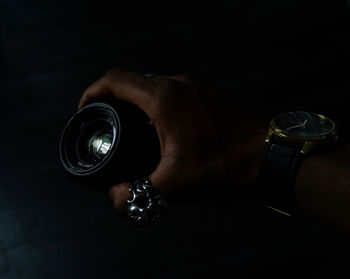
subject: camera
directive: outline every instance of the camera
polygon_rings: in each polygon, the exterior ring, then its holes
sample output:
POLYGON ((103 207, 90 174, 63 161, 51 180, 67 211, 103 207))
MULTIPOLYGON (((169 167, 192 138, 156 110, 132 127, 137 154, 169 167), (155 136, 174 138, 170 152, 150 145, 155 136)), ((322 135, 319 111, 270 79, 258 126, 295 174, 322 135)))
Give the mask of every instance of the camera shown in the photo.
POLYGON ((160 156, 160 146, 158 137, 155 128, 151 125, 148 117, 145 113, 135 106, 117 99, 104 99, 94 103, 88 104, 75 113, 71 117, 63 130, 59 146, 59 153, 61 162, 67 174, 75 181, 92 186, 97 189, 101 190, 105 190, 118 183, 125 182, 129 182, 144 177, 149 176, 156 167, 159 162, 160 156))

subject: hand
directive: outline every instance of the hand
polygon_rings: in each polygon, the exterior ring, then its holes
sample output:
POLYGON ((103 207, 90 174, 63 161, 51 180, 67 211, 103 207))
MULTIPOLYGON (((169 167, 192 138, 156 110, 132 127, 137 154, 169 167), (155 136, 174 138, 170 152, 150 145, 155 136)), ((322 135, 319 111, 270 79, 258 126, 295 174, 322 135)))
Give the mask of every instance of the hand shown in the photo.
MULTIPOLYGON (((253 182, 256 176, 261 157, 266 126, 260 124, 250 113, 250 117, 245 117, 245 113, 231 106, 227 110, 224 104, 219 103, 210 98, 208 94, 201 90, 186 76, 157 76, 152 78, 119 69, 113 69, 104 76, 86 89, 80 100, 79 108, 97 99, 113 95, 118 98, 136 105, 148 115, 158 134, 161 148, 161 160, 156 170, 149 176, 155 189, 164 197, 168 197, 179 191, 193 187, 232 183, 246 183, 253 182)), ((115 206, 120 213, 125 213, 127 209, 127 199, 131 197, 128 189, 130 181, 113 186, 110 190, 110 194, 115 206)))

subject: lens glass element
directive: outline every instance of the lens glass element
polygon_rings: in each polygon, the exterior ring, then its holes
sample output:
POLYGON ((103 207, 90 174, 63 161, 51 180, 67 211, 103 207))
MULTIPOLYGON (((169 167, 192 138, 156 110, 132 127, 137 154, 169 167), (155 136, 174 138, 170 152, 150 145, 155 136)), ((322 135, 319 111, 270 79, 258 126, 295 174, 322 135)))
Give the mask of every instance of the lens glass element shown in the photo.
POLYGON ((101 131, 96 133, 89 139, 87 143, 89 152, 89 154, 92 158, 94 161, 98 161, 105 157, 107 153, 108 153, 110 149, 112 144, 113 136, 112 132, 105 132, 101 131))

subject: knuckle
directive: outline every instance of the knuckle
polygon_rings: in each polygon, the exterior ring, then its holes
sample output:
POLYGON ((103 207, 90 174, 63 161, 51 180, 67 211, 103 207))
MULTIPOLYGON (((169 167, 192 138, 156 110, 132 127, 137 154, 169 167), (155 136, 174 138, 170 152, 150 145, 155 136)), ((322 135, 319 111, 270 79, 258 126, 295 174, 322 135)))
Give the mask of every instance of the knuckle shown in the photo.
POLYGON ((114 79, 118 77, 123 71, 122 69, 115 67, 112 68, 108 71, 104 77, 108 79, 114 79))
POLYGON ((158 87, 157 94, 157 98, 160 105, 172 105, 180 103, 178 102, 183 102, 195 96, 195 90, 191 90, 184 84, 175 80, 169 79, 168 79, 161 81, 158 87))
POLYGON ((170 79, 164 79, 163 81, 162 79, 159 85, 159 90, 161 93, 172 94, 176 91, 176 89, 178 86, 178 82, 174 80, 170 79))

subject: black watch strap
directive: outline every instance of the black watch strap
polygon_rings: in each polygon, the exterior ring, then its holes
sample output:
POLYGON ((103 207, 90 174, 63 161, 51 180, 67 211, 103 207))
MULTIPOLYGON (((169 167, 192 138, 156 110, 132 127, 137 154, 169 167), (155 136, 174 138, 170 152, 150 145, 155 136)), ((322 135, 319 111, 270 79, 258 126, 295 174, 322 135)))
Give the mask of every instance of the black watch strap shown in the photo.
POLYGON ((297 214, 294 183, 296 174, 303 156, 300 149, 294 148, 290 146, 275 143, 270 140, 266 145, 259 177, 259 185, 265 199, 266 206, 278 212, 288 215, 295 215, 297 214))

